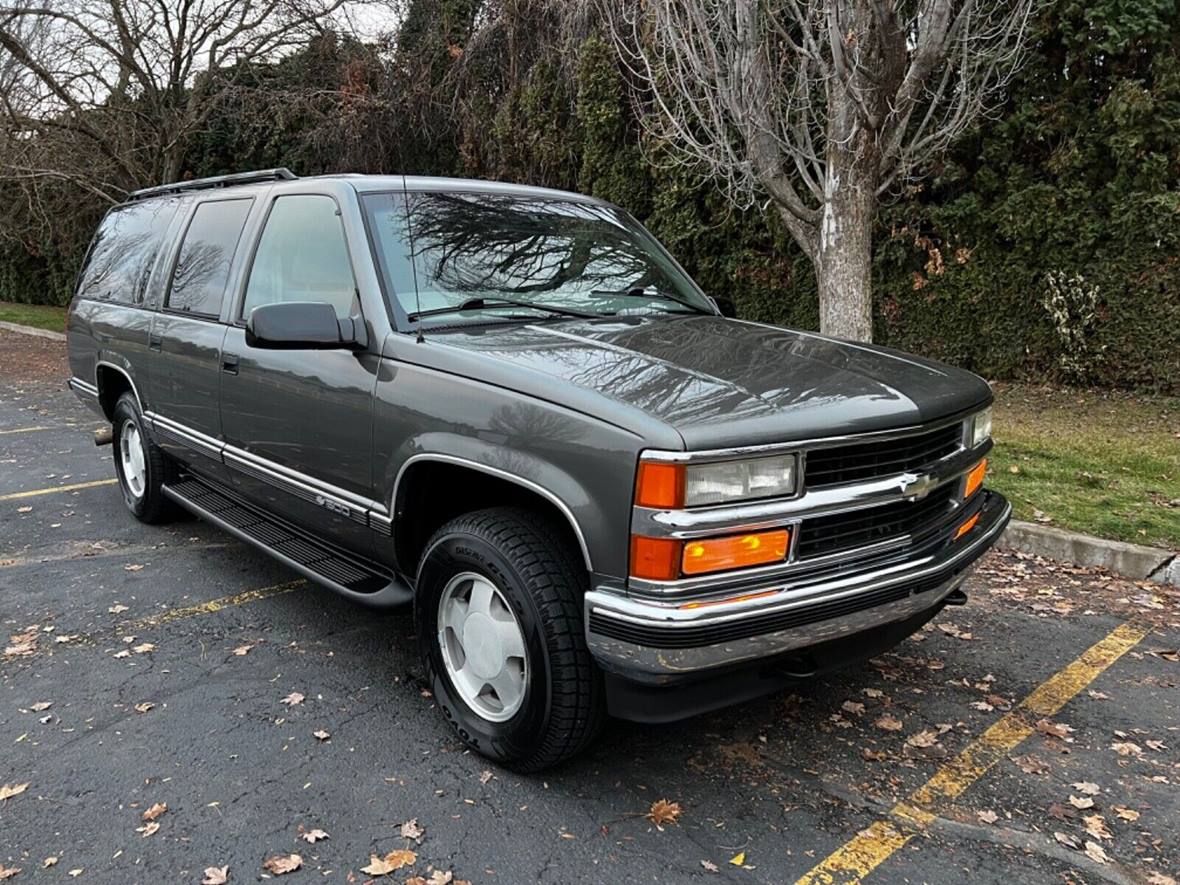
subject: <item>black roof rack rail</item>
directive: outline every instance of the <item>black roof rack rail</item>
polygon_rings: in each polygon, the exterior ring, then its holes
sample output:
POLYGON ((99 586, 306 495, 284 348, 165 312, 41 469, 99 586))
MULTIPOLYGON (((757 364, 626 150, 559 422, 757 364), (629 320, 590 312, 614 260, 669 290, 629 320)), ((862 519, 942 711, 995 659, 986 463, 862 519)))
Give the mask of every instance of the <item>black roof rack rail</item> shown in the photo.
POLYGON ((132 201, 160 195, 206 189, 210 189, 280 180, 293 180, 298 177, 286 167, 225 175, 172 183, 136 190, 128 195, 127 200, 132 201))

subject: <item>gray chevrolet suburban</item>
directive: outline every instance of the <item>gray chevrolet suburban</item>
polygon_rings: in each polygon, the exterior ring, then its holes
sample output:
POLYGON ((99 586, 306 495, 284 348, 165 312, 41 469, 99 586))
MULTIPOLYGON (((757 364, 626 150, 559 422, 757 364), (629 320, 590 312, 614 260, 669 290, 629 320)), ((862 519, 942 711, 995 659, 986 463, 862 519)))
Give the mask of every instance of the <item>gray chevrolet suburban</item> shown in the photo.
POLYGON ((474 750, 520 771, 539 770, 581 751, 609 715, 646 722, 667 722, 753 697, 888 649, 948 606, 967 602, 960 585, 1009 520, 1008 502, 982 486, 990 443, 990 387, 970 373, 895 351, 734 319, 725 301, 706 296, 659 243, 621 208, 581 195, 538 188, 449 179, 342 175, 302 178, 280 169, 173 184, 137 192, 105 216, 92 243, 69 313, 70 388, 109 423, 116 472, 128 510, 144 523, 162 522, 182 507, 270 554, 311 580, 374 607, 411 604, 429 686, 458 735, 474 750))

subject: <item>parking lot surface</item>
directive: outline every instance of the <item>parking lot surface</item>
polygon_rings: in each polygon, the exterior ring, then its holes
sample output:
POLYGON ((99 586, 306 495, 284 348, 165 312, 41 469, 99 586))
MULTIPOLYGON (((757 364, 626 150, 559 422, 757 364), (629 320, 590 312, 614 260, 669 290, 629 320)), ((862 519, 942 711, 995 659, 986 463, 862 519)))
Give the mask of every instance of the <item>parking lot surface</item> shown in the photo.
POLYGON ((566 882, 1148 882, 1164 885, 1180 874, 1180 596, 1171 589, 1000 552, 991 554, 967 584, 970 605, 949 610, 892 653, 798 689, 670 726, 612 723, 588 755, 535 778, 513 775, 463 750, 423 689, 409 611, 377 614, 308 584, 270 559, 197 520, 148 528, 124 512, 109 451, 91 443, 98 422, 66 391, 62 344, 0 331, 0 748, 0 875, 14 882, 201 882, 208 868, 227 868, 229 882, 258 881, 272 858, 298 855, 300 864, 280 881, 366 881, 372 855, 406 863, 378 881, 566 882), (649 814, 659 799, 677 805, 662 815, 649 814))

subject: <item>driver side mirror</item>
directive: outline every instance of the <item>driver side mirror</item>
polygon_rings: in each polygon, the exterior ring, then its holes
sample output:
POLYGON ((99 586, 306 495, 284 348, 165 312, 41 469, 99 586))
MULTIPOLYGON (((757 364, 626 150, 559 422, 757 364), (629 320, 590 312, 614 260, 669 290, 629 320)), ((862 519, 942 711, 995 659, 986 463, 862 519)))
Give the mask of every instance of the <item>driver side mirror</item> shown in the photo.
POLYGON ((721 315, 727 318, 737 318, 737 313, 736 304, 731 298, 724 296, 711 296, 711 300, 717 308, 721 315))
POLYGON ((362 350, 368 345, 363 321, 358 318, 337 319, 333 305, 322 302, 280 302, 258 306, 251 312, 246 324, 246 342, 248 346, 263 349, 337 349, 362 350))

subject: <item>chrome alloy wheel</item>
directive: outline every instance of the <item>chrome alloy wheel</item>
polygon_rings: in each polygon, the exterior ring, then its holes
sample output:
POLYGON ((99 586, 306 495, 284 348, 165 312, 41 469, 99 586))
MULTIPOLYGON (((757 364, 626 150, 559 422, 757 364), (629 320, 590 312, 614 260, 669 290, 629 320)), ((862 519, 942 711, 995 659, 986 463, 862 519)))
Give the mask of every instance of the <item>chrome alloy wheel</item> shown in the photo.
POLYGON ((124 422, 120 435, 119 453, 124 480, 128 489, 135 498, 142 498, 146 487, 146 461, 142 438, 137 424, 132 419, 124 422))
POLYGON ((471 709, 484 719, 495 722, 507 721, 519 710, 524 700, 529 674, 528 661, 522 629, 501 590, 487 578, 474 572, 464 572, 452 577, 440 596, 438 612, 438 639, 445 668, 456 691, 471 709))

